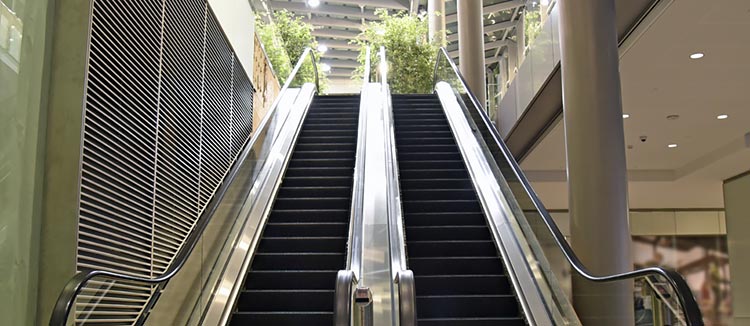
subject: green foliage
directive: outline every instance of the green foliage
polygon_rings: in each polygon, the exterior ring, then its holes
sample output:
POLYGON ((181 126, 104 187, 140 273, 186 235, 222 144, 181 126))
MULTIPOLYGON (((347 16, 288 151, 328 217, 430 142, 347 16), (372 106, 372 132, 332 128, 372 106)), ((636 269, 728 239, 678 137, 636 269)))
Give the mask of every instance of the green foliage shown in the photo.
POLYGON ((536 8, 536 10, 527 10, 524 14, 524 26, 525 46, 530 45, 536 37, 540 34, 542 25, 539 9, 541 8, 536 8))
POLYGON ((365 24, 364 31, 353 42, 361 46, 358 60, 362 65, 354 72, 359 79, 363 78, 366 55, 366 46, 371 46, 371 62, 374 68, 378 64, 377 53, 381 46, 385 46, 388 65, 388 81, 393 93, 432 93, 434 64, 438 46, 428 40, 429 29, 427 20, 425 15, 414 16, 402 11, 393 15, 388 14, 387 10, 379 9, 375 12, 382 20, 365 24))
MULTIPOLYGON (((319 61, 320 56, 316 49, 318 44, 312 34, 313 26, 304 22, 301 18, 286 10, 274 11, 272 23, 265 23, 259 16, 256 22, 256 30, 270 60, 275 72, 282 83, 289 77, 293 68, 307 47, 312 47, 318 69, 318 75, 322 90, 326 83, 325 74, 321 71, 319 61)), ((300 68, 291 86, 300 86, 306 82, 314 82, 314 71, 313 66, 308 60, 300 68)))

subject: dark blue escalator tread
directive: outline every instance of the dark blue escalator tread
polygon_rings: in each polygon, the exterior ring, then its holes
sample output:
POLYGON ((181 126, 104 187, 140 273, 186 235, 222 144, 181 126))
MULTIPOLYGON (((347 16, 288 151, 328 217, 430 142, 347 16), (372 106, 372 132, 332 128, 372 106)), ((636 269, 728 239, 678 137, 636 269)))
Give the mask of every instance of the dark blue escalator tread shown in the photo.
POLYGON ((304 122, 257 249, 238 296, 230 325, 331 325, 333 321, 333 298, 336 272, 345 267, 346 249, 349 223, 359 108, 359 96, 315 96, 304 122))
POLYGON ((521 313, 518 302, 495 244, 479 201, 447 120, 436 95, 432 94, 406 95, 393 95, 396 148, 398 158, 408 262, 409 268, 414 272, 419 326, 474 326, 497 325, 527 325, 521 313))

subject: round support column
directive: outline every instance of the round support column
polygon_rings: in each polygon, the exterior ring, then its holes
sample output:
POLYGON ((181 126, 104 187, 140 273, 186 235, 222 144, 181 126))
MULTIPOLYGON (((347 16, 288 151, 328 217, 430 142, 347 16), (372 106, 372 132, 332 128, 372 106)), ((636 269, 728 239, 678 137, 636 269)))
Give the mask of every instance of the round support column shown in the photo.
MULTIPOLYGON (((616 29, 614 0, 561 0, 560 7, 561 60, 565 133, 566 142, 572 246, 583 262, 592 272, 600 275, 632 270, 631 241, 628 222, 627 178, 616 29)), ((583 325, 634 325, 633 282, 601 283, 591 283, 573 274, 573 303, 583 325)))
POLYGON ((446 45, 446 35, 445 28, 446 24, 445 13, 445 0, 428 0, 428 17, 429 35, 431 41, 436 41, 440 46, 445 47, 446 45))
POLYGON ((476 96, 484 108, 486 97, 485 68, 484 57, 484 41, 483 30, 482 1, 474 0, 457 0, 457 11, 459 42, 459 70, 464 77, 470 89, 476 96))

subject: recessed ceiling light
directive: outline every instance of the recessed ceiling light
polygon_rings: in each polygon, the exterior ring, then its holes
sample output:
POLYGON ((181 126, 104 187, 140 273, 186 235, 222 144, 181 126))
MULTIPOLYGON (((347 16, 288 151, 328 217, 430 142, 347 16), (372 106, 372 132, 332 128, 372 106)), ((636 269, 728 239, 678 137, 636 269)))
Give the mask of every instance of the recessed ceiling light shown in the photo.
POLYGON ((322 63, 321 66, 321 70, 324 72, 329 72, 331 71, 331 67, 330 65, 326 63, 322 63))
POLYGON ((623 119, 626 119, 630 117, 630 114, 624 114, 622 115, 623 119))
POLYGON ((699 59, 705 56, 704 55, 702 52, 696 52, 698 53, 694 53, 690 55, 690 58, 693 59, 699 59))
POLYGON ((668 144, 668 148, 677 148, 678 146, 678 144, 674 143, 670 144, 668 144))
POLYGON ((316 7, 320 5, 320 0, 307 0, 308 5, 312 7, 316 7))
POLYGON ((720 114, 722 115, 718 115, 716 118, 720 120, 723 120, 728 118, 729 116, 726 114, 720 114))
POLYGON ((327 46, 323 44, 319 44, 317 48, 318 51, 322 53, 324 53, 328 50, 327 46))

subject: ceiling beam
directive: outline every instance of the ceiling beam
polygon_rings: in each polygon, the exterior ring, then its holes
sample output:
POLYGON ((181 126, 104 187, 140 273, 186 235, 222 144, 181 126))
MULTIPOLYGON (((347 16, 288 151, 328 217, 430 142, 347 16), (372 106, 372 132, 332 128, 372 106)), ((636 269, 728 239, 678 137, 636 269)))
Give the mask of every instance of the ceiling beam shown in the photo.
POLYGON ((401 10, 409 10, 409 8, 401 3, 397 1, 391 0, 367 0, 365 1, 361 0, 324 0, 328 3, 346 4, 356 6, 364 6, 378 8, 383 8, 401 10))
MULTIPOLYGON (((516 23, 511 20, 507 21, 501 22, 495 24, 487 25, 483 27, 483 33, 487 34, 495 32, 509 29, 515 27, 516 23)), ((458 33, 448 34, 446 38, 449 42, 458 41, 458 33)))
POLYGON ((327 46, 330 49, 341 49, 358 50, 360 45, 354 44, 349 44, 349 40, 345 40, 325 38, 318 38, 317 40, 319 44, 327 46))
MULTIPOLYGON (((483 7, 483 14, 487 15, 491 13, 513 9, 524 6, 526 0, 512 0, 514 1, 509 1, 501 3, 491 5, 483 7)), ((448 23, 457 22, 457 14, 446 15, 446 24, 448 23)))
POLYGON ((355 60, 357 59, 359 52, 352 51, 338 50, 329 50, 322 54, 321 53, 321 58, 334 58, 338 59, 355 60))
POLYGON ((280 9, 286 9, 297 14, 310 13, 324 15, 334 15, 367 19, 374 20, 379 18, 374 14, 374 10, 365 9, 364 12, 357 7, 352 7, 333 5, 326 5, 322 4, 314 8, 309 7, 306 3, 302 2, 274 1, 268 1, 270 8, 277 10, 280 9))
POLYGON ((510 21, 506 21, 497 23, 490 25, 484 26, 484 30, 483 30, 485 34, 492 33, 505 30, 512 28, 516 26, 516 22, 509 20, 510 21))
POLYGON ((335 69, 338 68, 356 68, 360 66, 359 62, 352 60, 330 59, 322 59, 321 62, 324 63, 328 64, 330 66, 335 69))
POLYGON ((342 39, 348 40, 355 39, 359 34, 359 32, 335 29, 325 28, 319 28, 313 30, 312 35, 318 37, 326 37, 342 39))
MULTIPOLYGON (((508 45, 514 41, 507 39, 505 40, 499 40, 485 43, 484 46, 485 51, 489 50, 503 47, 508 45)), ((449 51, 449 55, 453 58, 457 58, 459 55, 459 50, 452 50, 454 51, 449 51)), ((492 57, 488 57, 486 58, 490 58, 492 57)))
POLYGON ((355 21, 343 18, 338 18, 324 17, 315 15, 310 18, 304 17, 302 20, 316 27, 323 26, 331 26, 345 28, 362 29, 362 24, 360 20, 355 21))

